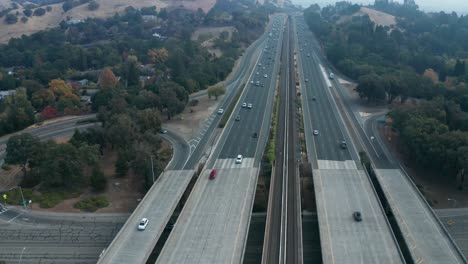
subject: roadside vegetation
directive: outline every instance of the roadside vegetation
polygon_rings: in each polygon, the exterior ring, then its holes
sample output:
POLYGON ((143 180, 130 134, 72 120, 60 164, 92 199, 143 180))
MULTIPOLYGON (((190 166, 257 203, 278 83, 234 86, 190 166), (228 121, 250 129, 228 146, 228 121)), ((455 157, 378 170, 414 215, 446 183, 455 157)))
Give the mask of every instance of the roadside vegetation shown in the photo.
POLYGON ((468 30, 468 18, 454 13, 449 14, 442 12, 429 14, 419 11, 417 7, 394 4, 379 4, 373 8, 397 16, 397 26, 387 27, 376 25, 366 16, 352 17, 348 23, 338 24, 339 16, 352 14, 361 7, 345 3, 345 7, 329 6, 321 9, 315 4, 304 11, 306 21, 311 29, 320 40, 328 59, 344 74, 358 81, 356 90, 361 98, 372 104, 392 104, 392 111, 388 114, 393 120, 393 133, 400 137, 399 148, 408 162, 429 173, 423 173, 424 177, 434 177, 455 182, 462 188, 464 183, 464 172, 468 165, 468 87, 465 83, 468 79, 466 64, 468 57, 468 30))
MULTIPOLYGON (((101 104, 103 93, 99 78, 102 71, 107 68, 115 74, 117 81, 129 94, 138 95, 139 108, 144 97, 150 97, 160 101, 157 109, 169 118, 183 110, 187 102, 188 94, 204 89, 225 79, 231 71, 235 61, 240 55, 244 47, 248 45, 262 33, 267 22, 269 11, 255 6, 251 3, 223 3, 229 1, 221 1, 206 15, 202 10, 192 11, 180 8, 169 10, 162 9, 158 13, 155 8, 144 8, 138 10, 128 6, 123 14, 107 19, 87 19, 76 24, 63 22, 60 27, 10 40, 8 44, 0 46, 0 91, 10 91, 7 99, 0 102, 0 136, 23 129, 37 121, 63 115, 80 114, 98 111, 101 104), (210 53, 196 41, 190 40, 191 33, 199 26, 214 26, 219 24, 234 25, 237 30, 229 39, 222 38, 217 42, 224 55, 218 56, 210 53), (251 17, 247 12, 257 12, 259 16, 251 17), (224 14, 228 18, 221 18, 219 14, 224 14)), ((82 1, 67 1, 63 4, 82 4, 82 1)), ((214 97, 221 94, 218 89, 214 97)))
MULTIPOLYGON (((74 207, 86 211, 94 211, 107 204, 100 198, 110 185, 109 178, 136 178, 136 192, 145 193, 153 183, 151 160, 154 161, 154 174, 157 178, 172 155, 171 151, 162 149, 162 142, 159 136, 162 120, 172 118, 183 111, 189 100, 189 94, 212 86, 208 92, 215 98, 225 93, 224 87, 213 85, 225 79, 244 48, 264 32, 270 10, 262 9, 246 1, 232 3, 222 0, 206 16, 201 9, 196 12, 179 8, 156 12, 156 8, 144 8, 139 11, 129 6, 124 13, 105 20, 99 19, 88 19, 76 24, 63 22, 60 27, 12 40, 6 45, 0 45, 0 91, 9 91, 0 104, 0 135, 20 130, 36 122, 63 115, 97 112, 96 126, 84 131, 77 131, 67 143, 43 142, 28 133, 12 136, 7 144, 6 169, 9 165, 18 165, 22 172, 21 185, 25 200, 31 200, 44 208, 54 207, 63 200, 82 196, 91 198, 78 202, 74 207), (233 33, 231 37, 217 41, 218 48, 223 50, 223 55, 218 57, 195 41, 190 40, 190 35, 197 26, 219 25, 233 25, 238 31, 233 33), (116 157, 110 176, 104 174, 103 161, 107 157, 116 157), (252 18, 250 12, 260 13, 252 18)), ((9 191, 7 203, 20 205, 22 200, 17 188, 9 191)), ((84 4, 76 1, 68 1, 64 4, 84 4)))
POLYGON ((82 200, 78 202, 73 206, 78 209, 88 212, 94 212, 100 208, 108 207, 109 203, 105 197, 103 196, 93 196, 95 197, 90 197, 82 200))

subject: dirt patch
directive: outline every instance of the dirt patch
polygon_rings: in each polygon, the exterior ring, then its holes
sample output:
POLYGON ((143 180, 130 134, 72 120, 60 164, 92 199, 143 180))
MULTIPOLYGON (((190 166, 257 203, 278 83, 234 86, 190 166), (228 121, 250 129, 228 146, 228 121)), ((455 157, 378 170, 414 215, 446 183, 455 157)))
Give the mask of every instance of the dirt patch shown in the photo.
POLYGON ((19 166, 11 165, 10 164, 10 168, 11 169, 7 170, 0 169, 0 191, 4 190, 8 190, 18 184, 18 176, 21 171, 21 169, 19 166))
POLYGON ((225 31, 228 32, 228 40, 230 40, 235 29, 235 28, 231 26, 227 26, 225 27, 201 27, 196 30, 191 36, 192 40, 197 40, 201 42, 201 46, 207 48, 209 52, 214 54, 218 57, 222 55, 222 53, 220 49, 214 48, 214 42, 218 37, 219 39, 220 34, 225 31))
POLYGON ((371 21, 378 25, 384 26, 388 26, 390 27, 396 25, 396 20, 395 16, 379 11, 365 7, 361 7, 361 9, 357 12, 350 16, 344 16, 340 18, 337 22, 337 24, 345 23, 351 20, 352 17, 357 16, 361 16, 368 15, 371 21))
POLYGON ((205 95, 197 98, 198 102, 197 106, 187 106, 183 113, 178 115, 171 120, 165 122, 165 125, 172 130, 176 132, 188 140, 191 139, 198 134, 201 128, 202 123, 208 119, 211 116, 221 100, 221 97, 218 97, 218 100, 208 99, 208 95, 205 95))
MULTIPOLYGON (((31 16, 26 23, 18 22, 12 25, 8 25, 1 21, 0 24, 0 43, 6 43, 10 38, 17 37, 21 37, 21 35, 29 35, 42 30, 58 27, 60 22, 69 18, 73 20, 77 20, 89 18, 108 18, 114 16, 115 13, 123 13, 126 7, 131 6, 137 9, 144 7, 156 6, 158 9, 169 7, 182 7, 193 10, 200 8, 206 13, 214 6, 217 0, 195 0, 189 1, 169 0, 140 0, 136 1, 116 0, 97 0, 100 6, 98 10, 89 11, 86 4, 76 7, 66 12, 63 12, 62 3, 49 5, 53 9, 42 16, 31 16)), ((11 1, 5 0, 0 0, 0 8, 10 6, 11 1)), ((22 13, 24 9, 20 8, 12 11, 22 13)))

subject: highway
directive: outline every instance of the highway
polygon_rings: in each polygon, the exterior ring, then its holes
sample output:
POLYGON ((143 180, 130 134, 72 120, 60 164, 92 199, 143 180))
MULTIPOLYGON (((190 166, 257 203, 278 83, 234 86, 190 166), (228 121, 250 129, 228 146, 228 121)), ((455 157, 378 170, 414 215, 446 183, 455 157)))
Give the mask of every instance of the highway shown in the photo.
POLYGON ((265 238, 262 262, 266 264, 273 263, 302 263, 302 230, 301 221, 299 176, 296 169, 298 169, 296 148, 297 144, 296 100, 294 58, 294 39, 291 21, 288 19, 283 40, 280 74, 279 107, 276 142, 275 165, 275 169, 271 179, 265 238))
MULTIPOLYGON (((336 79, 332 80, 331 99, 336 102, 336 107, 344 118, 344 122, 348 128, 354 143, 358 149, 365 150, 373 164, 377 179, 386 199, 411 255, 411 260, 418 263, 466 263, 466 260, 461 252, 415 185, 386 147, 376 130, 376 116, 366 119, 360 115, 358 104, 336 79), (369 139, 373 135, 375 140, 369 139)), ((312 57, 317 64, 326 65, 326 60, 317 41, 311 33, 309 44, 312 48, 312 57)))
POLYGON ((255 68, 249 74, 249 78, 254 84, 248 81, 240 98, 227 124, 215 145, 212 154, 204 170, 198 179, 177 221, 156 262, 157 263, 242 263, 255 192, 260 158, 267 140, 273 104, 273 98, 278 72, 281 43, 284 20, 284 16, 277 16, 272 19, 272 28, 267 29, 267 38, 262 45, 263 51, 259 57, 255 68), (208 176, 212 169, 217 169, 217 178, 209 181, 208 176), (241 164, 236 164, 235 160, 238 153, 244 156, 241 164), (252 110, 241 106, 243 102, 252 103, 252 110), (257 140, 252 136, 255 132, 259 133, 257 140), (256 80, 264 85, 255 86, 256 80), (239 114, 240 120, 234 121, 239 114))
POLYGON ((354 142, 332 95, 333 86, 328 77, 327 71, 316 55, 312 40, 313 36, 306 26, 303 16, 296 16, 294 20, 296 28, 296 44, 295 48, 298 58, 299 79, 304 117, 304 127, 306 135, 307 156, 312 165, 315 194, 316 198, 323 263, 405 263, 398 244, 371 182, 359 162, 358 151, 354 146, 354 142), (362 216, 362 221, 356 221, 353 216, 354 212, 360 212, 362 216), (343 149, 339 143, 343 140, 347 142, 347 147, 343 149), (314 136, 313 130, 317 130, 314 136))
MULTIPOLYGON (((228 107, 235 98, 239 88, 249 82, 248 78, 250 74, 256 66, 256 61, 262 52, 264 43, 268 38, 268 34, 263 34, 260 38, 255 41, 252 45, 247 48, 240 61, 238 68, 234 73, 230 79, 226 81, 224 85, 227 91, 225 95, 223 96, 219 105, 219 109, 227 109, 228 107)), ((206 161, 212 150, 212 146, 220 132, 218 126, 222 116, 214 112, 207 120, 200 125, 199 130, 199 134, 194 138, 189 141, 190 145, 190 156, 183 169, 194 169, 201 162, 206 161)), ((257 78, 259 81, 261 78, 257 78)))

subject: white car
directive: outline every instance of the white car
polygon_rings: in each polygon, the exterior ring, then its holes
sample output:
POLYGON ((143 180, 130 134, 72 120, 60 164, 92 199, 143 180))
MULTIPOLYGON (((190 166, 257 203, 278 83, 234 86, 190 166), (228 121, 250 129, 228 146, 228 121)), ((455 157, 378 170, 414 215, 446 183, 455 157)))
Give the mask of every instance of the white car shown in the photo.
POLYGON ((256 75, 259 75, 259 72, 256 72, 256 75))
POLYGON ((250 102, 247 106, 248 109, 252 109, 252 104, 250 102))
POLYGON ((305 82, 308 82, 310 80, 306 79, 305 78, 305 82))
POLYGON ((247 103, 244 102, 242 105, 242 109, 243 108, 247 107, 247 103))
POLYGON ((318 130, 314 130, 313 133, 314 135, 318 135, 319 134, 318 130))
POLYGON ((238 155, 235 162, 237 164, 241 164, 243 159, 243 156, 242 155, 238 155))
POLYGON ((217 113, 219 114, 223 114, 224 112, 224 110, 223 109, 219 109, 217 113))
POLYGON ((262 77, 267 78, 269 76, 266 74, 262 77))
POLYGON ((252 84, 255 82, 252 80, 249 82, 252 84))
POLYGON ((142 218, 138 225, 138 230, 145 230, 148 224, 149 220, 146 218, 142 218))

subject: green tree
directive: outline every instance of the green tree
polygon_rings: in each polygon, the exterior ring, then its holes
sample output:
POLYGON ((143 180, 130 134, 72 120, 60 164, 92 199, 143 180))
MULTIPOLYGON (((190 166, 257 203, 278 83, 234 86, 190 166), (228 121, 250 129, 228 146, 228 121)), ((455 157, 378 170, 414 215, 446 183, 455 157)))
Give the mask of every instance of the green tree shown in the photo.
POLYGON ((90 183, 93 190, 93 191, 97 192, 104 191, 106 188, 107 183, 107 179, 102 171, 99 167, 100 166, 94 166, 93 169, 90 179, 90 183))
POLYGON ((19 130, 24 128, 34 123, 34 111, 35 111, 27 97, 26 91, 23 87, 19 89, 17 89, 15 95, 7 96, 2 102, 2 106, 4 110, 0 118, 2 128, 4 132, 11 132, 19 130))
POLYGON ((6 15, 5 18, 5 22, 8 24, 13 24, 17 23, 18 19, 16 15, 11 13, 10 13, 6 15))
POLYGON ((185 103, 180 100, 177 96, 176 92, 169 86, 166 86, 161 88, 159 94, 161 99, 162 105, 165 110, 167 115, 167 119, 170 120, 172 116, 183 111, 184 107, 185 107, 185 103))
POLYGON ((115 164, 115 171, 117 176, 120 177, 127 175, 128 171, 130 168, 129 159, 129 155, 128 150, 123 150, 123 149, 118 152, 118 157, 115 164))
POLYGON ((9 138, 7 142, 7 146, 6 150, 7 154, 5 158, 5 162, 9 164, 17 164, 21 166, 24 175, 27 176, 27 169, 30 162, 36 158, 40 150, 41 143, 38 138, 28 133, 24 133, 19 135, 15 135, 9 138))
POLYGON ((90 1, 88 5, 88 10, 93 11, 98 9, 100 5, 96 1, 92 0, 94 1, 90 1))
POLYGON ((216 101, 218 98, 218 96, 224 95, 226 91, 226 89, 222 86, 216 86, 208 88, 208 97, 210 98, 214 96, 216 101))
POLYGON ((44 157, 41 161, 35 172, 40 176, 44 187, 51 188, 60 188, 73 189, 82 186, 86 183, 83 173, 83 169, 87 166, 91 166, 96 164, 98 155, 98 148, 95 146, 82 145, 78 148, 71 144, 57 144, 50 141, 44 151, 44 157))
POLYGON ((136 117, 137 115, 137 122, 139 129, 140 133, 144 134, 144 133, 148 131, 153 133, 157 133, 160 130, 161 126, 161 120, 159 112, 157 109, 153 109, 149 108, 137 112, 136 117))

